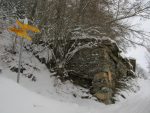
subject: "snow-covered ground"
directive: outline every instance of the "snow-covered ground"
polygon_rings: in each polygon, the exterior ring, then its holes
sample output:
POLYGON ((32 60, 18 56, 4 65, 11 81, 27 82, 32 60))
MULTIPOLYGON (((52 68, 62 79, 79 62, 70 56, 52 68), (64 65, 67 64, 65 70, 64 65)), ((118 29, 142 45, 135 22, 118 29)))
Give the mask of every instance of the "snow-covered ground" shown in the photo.
MULTIPOLYGON (((67 81, 64 83, 60 82, 60 80, 52 76, 52 73, 49 72, 45 65, 41 64, 31 53, 24 50, 23 53, 23 62, 22 60, 23 65, 26 69, 20 79, 20 83, 18 85, 16 82, 17 73, 10 71, 10 68, 17 65, 18 54, 14 55, 9 53, 7 50, 10 50, 12 46, 12 40, 6 31, 0 39, 0 69, 2 69, 2 73, 0 73, 0 113, 150 113, 150 87, 149 89, 150 83, 150 79, 145 80, 143 79, 137 79, 140 86, 140 90, 136 93, 127 92, 125 93, 126 99, 124 99, 118 96, 116 104, 109 105, 105 105, 96 101, 94 97, 88 93, 88 90, 81 87, 73 85, 71 82, 67 81), (32 74, 36 77, 36 81, 33 81, 25 75, 33 73, 32 74), (89 99, 82 99, 82 96, 89 96, 89 99)), ((16 48, 19 48, 18 44, 16 48)))
MULTIPOLYGON (((76 99, 75 97, 69 98, 69 96, 68 95, 72 96, 72 94, 63 94, 54 95, 52 95, 56 93, 56 90, 49 87, 50 88, 48 91, 52 90, 48 94, 52 96, 46 96, 39 94, 41 92, 43 93, 47 91, 47 89, 45 88, 39 90, 40 92, 38 92, 38 89, 38 88, 42 86, 31 85, 32 89, 36 89, 37 91, 29 90, 27 86, 26 88, 25 86, 30 84, 24 84, 24 86, 21 86, 11 79, 5 76, 5 74, 12 74, 3 72, 3 74, 0 74, 0 113, 150 113, 150 97, 149 99, 150 93, 150 87, 149 89, 150 83, 150 79, 147 80, 139 79, 139 81, 141 89, 140 91, 134 94, 132 93, 128 93, 127 99, 122 99, 115 104, 111 105, 105 105, 101 103, 89 99, 85 100, 78 97, 76 99), (64 99, 60 100, 58 100, 62 98, 64 99)), ((69 89, 73 86, 70 84, 68 84, 68 89, 69 89)), ((43 85, 42 80, 39 83, 39 85, 43 85)), ((49 83, 49 85, 52 84, 53 83, 49 83)), ((43 79, 44 77, 46 81, 46 79, 44 76, 43 79)))

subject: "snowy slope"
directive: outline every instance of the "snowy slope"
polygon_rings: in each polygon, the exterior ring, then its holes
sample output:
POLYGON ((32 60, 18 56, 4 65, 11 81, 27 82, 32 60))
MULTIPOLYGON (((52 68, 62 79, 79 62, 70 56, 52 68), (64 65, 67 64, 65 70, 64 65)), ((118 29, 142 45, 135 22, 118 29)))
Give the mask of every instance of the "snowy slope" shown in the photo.
MULTIPOLYGON (((0 77, 0 101, 1 99, 0 106, 0 113, 49 113, 71 113, 75 112, 77 113, 79 110, 79 106, 75 104, 69 105, 71 104, 67 103, 56 101, 55 100, 46 98, 39 95, 33 92, 31 92, 15 83, 13 81, 0 77)), ((82 111, 81 108, 80 110, 82 111)))
POLYGON ((130 95, 127 99, 117 103, 115 105, 111 105, 107 106, 96 102, 89 101, 85 104, 80 105, 80 104, 68 102, 60 101, 54 99, 56 98, 49 98, 42 96, 23 87, 19 85, 13 81, 7 78, 1 77, 4 75, 1 75, 0 78, 0 104, 0 113, 150 113, 150 97, 149 99, 150 91, 149 87, 150 85, 150 80, 139 80, 141 86, 141 90, 139 92, 134 95, 130 95))
MULTIPOLYGON (((22 59, 23 66, 27 68, 23 73, 20 80, 20 84, 17 84, 16 81, 17 73, 10 71, 10 67, 17 66, 18 53, 15 55, 9 53, 6 49, 11 49, 12 45, 12 40, 10 35, 6 31, 0 39, 0 69, 2 69, 2 73, 0 73, 0 113, 150 113, 150 87, 149 89, 150 84, 150 80, 139 79, 138 82, 140 84, 141 90, 136 93, 126 92, 126 99, 120 98, 122 97, 117 97, 118 99, 117 103, 113 105, 109 105, 107 106, 94 100, 96 99, 89 94, 88 95, 88 90, 78 86, 73 85, 71 82, 67 81, 63 83, 57 78, 53 77, 51 73, 48 70, 45 65, 41 64, 31 53, 24 50, 23 53, 23 61, 22 59), (32 74, 36 77, 36 82, 33 81, 25 75, 32 74), (82 99, 82 96, 89 96, 89 99, 82 99)), ((19 48, 18 44, 16 48, 19 48)))

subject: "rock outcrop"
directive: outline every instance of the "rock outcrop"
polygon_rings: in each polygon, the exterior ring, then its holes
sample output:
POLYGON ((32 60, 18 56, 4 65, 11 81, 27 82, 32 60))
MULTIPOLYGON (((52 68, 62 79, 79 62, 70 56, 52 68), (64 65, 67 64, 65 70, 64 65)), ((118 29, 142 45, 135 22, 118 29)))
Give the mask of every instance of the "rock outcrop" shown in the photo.
POLYGON ((57 76, 63 81, 70 79, 74 82, 73 83, 84 87, 90 89, 91 94, 93 94, 100 101, 104 102, 105 104, 109 104, 113 103, 114 99, 113 98, 116 93, 118 93, 118 89, 128 88, 127 84, 126 86, 126 81, 130 80, 130 79, 135 77, 134 71, 135 71, 136 62, 134 59, 130 59, 124 58, 120 55, 121 52, 115 42, 108 38, 100 38, 90 37, 89 35, 85 35, 84 39, 83 36, 79 36, 80 38, 77 37, 67 41, 67 43, 64 48, 65 48, 65 51, 64 58, 60 59, 54 59, 52 58, 48 63, 46 59, 42 54, 42 58, 35 54, 36 58, 37 58, 49 68, 51 72, 57 72, 53 75, 57 76))
POLYGON ((66 66, 65 68, 68 70, 70 76, 75 84, 81 85, 81 86, 90 88, 92 94, 100 100, 106 104, 108 104, 112 103, 112 98, 113 96, 116 92, 116 87, 120 87, 117 81, 121 78, 121 79, 126 78, 130 76, 134 77, 135 65, 135 60, 132 59, 128 60, 127 58, 123 58, 120 54, 121 52, 117 46, 117 44, 109 39, 103 39, 99 40, 93 39, 81 39, 79 40, 78 40, 81 44, 88 43, 88 42, 93 43, 93 47, 89 48, 84 48, 75 53, 75 54, 66 66))

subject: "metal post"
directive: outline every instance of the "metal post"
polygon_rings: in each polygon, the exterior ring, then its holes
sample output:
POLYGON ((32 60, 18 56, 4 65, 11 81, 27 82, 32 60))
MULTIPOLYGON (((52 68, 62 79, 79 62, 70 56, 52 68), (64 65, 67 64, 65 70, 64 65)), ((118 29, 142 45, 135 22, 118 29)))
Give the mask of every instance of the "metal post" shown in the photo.
POLYGON ((19 83, 20 77, 21 65, 22 52, 23 44, 23 38, 21 38, 20 41, 20 47, 19 54, 19 58, 18 71, 17 79, 17 83, 19 83))
MULTIPOLYGON (((23 38, 21 38, 20 41, 20 45, 19 58, 18 71, 17 79, 17 83, 19 83, 20 78, 21 64, 22 53, 23 47, 23 38)), ((24 20, 24 24, 28 24, 28 19, 26 17, 24 20)))

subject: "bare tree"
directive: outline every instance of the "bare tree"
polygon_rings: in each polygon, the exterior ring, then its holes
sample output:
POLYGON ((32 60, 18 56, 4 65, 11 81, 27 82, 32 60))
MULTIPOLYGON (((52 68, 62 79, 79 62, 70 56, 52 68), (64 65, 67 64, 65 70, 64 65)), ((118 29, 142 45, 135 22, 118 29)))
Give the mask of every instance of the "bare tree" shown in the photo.
POLYGON ((33 41, 34 44, 39 44, 44 43, 45 47, 52 51, 53 55, 54 68, 59 68, 59 64, 65 64, 64 62, 68 61, 71 57, 73 52, 80 48, 87 47, 86 44, 81 47, 77 44, 80 43, 75 39, 73 43, 71 38, 78 37, 82 37, 83 34, 89 36, 94 36, 98 38, 107 37, 117 41, 117 42, 123 50, 127 47, 137 44, 142 46, 146 46, 149 41, 149 35, 150 34, 138 29, 135 29, 134 25, 131 25, 127 20, 137 17, 149 19, 150 9, 150 2, 144 2, 141 0, 136 1, 122 0, 12 0, 1 0, 2 5, 4 10, 7 10, 12 15, 16 15, 17 18, 22 18, 26 15, 29 19, 29 23, 36 25, 41 29, 41 33, 34 36, 33 41), (72 44, 69 47, 68 44, 72 44), (139 42, 135 41, 135 37, 137 41, 139 42), (15 13, 13 12, 15 9, 15 13))

